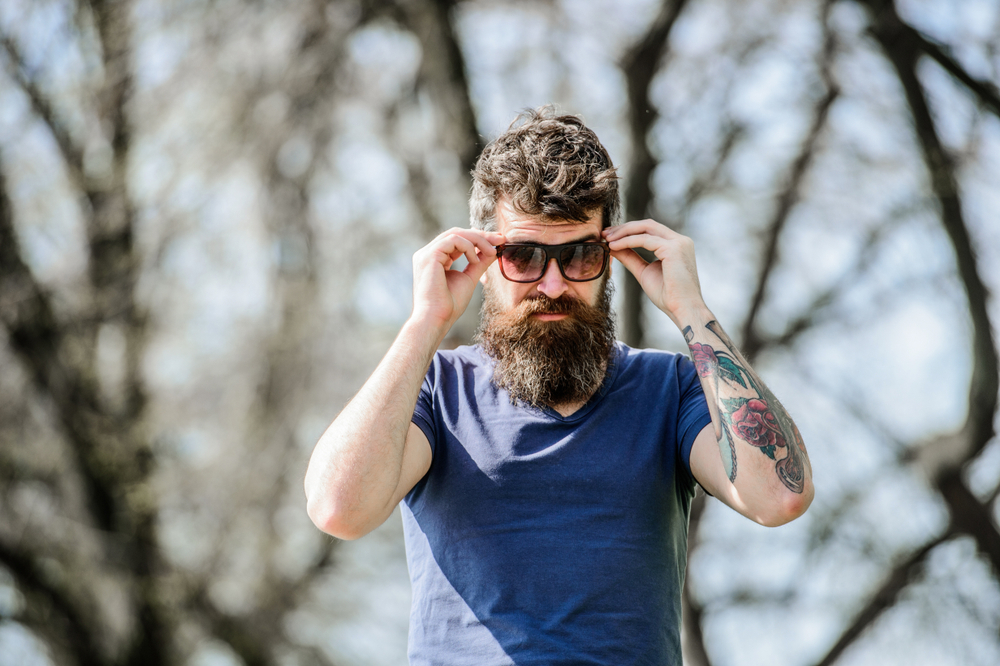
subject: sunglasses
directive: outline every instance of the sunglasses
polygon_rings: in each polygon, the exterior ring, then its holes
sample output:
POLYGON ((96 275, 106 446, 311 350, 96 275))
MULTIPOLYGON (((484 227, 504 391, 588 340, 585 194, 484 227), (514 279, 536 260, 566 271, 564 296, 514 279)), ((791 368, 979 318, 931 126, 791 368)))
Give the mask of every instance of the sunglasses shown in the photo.
POLYGON ((582 282, 594 280, 603 274, 607 266, 610 250, 605 241, 582 241, 558 245, 506 244, 495 246, 502 276, 509 281, 521 283, 529 283, 539 281, 544 274, 550 260, 555 258, 563 276, 567 281, 582 282))

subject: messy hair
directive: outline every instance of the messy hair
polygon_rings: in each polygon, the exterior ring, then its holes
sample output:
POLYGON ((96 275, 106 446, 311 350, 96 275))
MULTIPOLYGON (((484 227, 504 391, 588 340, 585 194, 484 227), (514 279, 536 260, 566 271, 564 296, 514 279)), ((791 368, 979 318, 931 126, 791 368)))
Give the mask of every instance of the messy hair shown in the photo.
POLYGON ((585 222, 597 208, 602 211, 602 228, 617 223, 621 207, 617 173, 608 153, 595 134, 577 116, 557 115, 553 107, 546 106, 535 110, 526 110, 517 117, 507 131, 486 146, 479 158, 472 173, 473 183, 470 198, 470 216, 473 229, 496 231, 496 205, 501 196, 508 196, 516 211, 548 218, 585 222))

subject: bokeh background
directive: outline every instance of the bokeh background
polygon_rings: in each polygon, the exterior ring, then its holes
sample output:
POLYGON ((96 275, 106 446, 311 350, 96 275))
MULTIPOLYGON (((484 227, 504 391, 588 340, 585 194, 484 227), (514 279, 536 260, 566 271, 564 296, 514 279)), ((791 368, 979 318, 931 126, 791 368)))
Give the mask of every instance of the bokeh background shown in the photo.
MULTIPOLYGON (((705 300, 796 418, 815 465, 816 500, 805 518, 776 530, 757 527, 704 495, 694 505, 683 637, 688 666, 811 665, 996 666, 1000 661, 1000 567, 997 325, 1000 303, 1000 2, 992 0, 0 0, 0 665, 403 665, 410 593, 397 517, 359 542, 340 542, 318 532, 306 518, 301 479, 314 441, 375 366, 410 310, 410 255, 446 227, 467 225, 468 173, 479 150, 524 108, 550 103, 586 118, 621 167, 629 220, 649 216, 695 239, 705 300)), ((615 265, 620 338, 633 345, 685 351, 681 336, 615 265)), ((477 320, 474 304, 447 343, 468 342, 477 320)))

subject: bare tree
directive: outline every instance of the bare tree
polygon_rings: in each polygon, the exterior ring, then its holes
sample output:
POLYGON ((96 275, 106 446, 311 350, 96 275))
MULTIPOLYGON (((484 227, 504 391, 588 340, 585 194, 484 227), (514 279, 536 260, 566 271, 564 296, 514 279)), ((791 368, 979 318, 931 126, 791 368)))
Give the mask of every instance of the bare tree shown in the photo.
MULTIPOLYGON (((623 143, 627 217, 652 217, 696 239, 705 295, 798 418, 817 469, 817 502, 802 521, 769 533, 752 532, 703 495, 694 502, 689 531, 689 584, 684 592, 685 658, 695 664, 739 663, 733 645, 796 664, 836 664, 846 653, 882 663, 878 640, 892 643, 891 619, 914 607, 931 621, 921 646, 933 644, 933 622, 949 603, 967 610, 948 629, 984 635, 982 664, 1000 650, 988 595, 1000 582, 995 472, 998 365, 993 323, 1000 280, 981 181, 995 179, 991 130, 1000 114, 998 31, 974 30, 975 17, 956 15, 968 34, 936 30, 920 9, 879 0, 746 3, 712 0, 637 3, 628 21, 609 21, 607 4, 409 0, 256 3, 60 2, 6 3, 0 12, 0 588, 23 600, 0 612, 0 641, 11 626, 25 630, 55 664, 174 664, 215 649, 244 664, 395 662, 400 656, 334 644, 371 614, 370 626, 406 627, 406 604, 390 594, 358 604, 388 573, 375 569, 361 583, 341 576, 351 562, 373 559, 378 540, 344 545, 316 533, 305 517, 299 485, 310 445, 379 359, 405 314, 409 254, 445 227, 467 224, 468 173, 494 121, 552 100, 605 123, 600 136, 623 143), (907 358, 928 320, 949 331, 950 362, 969 376, 939 370, 906 375, 928 398, 926 410, 883 397, 906 388, 894 374, 924 362, 907 358), (982 589, 982 599, 956 585, 926 592, 962 543, 970 548, 956 575, 982 589), (906 342, 887 341, 902 303, 928 303, 906 342), (962 382, 962 418, 918 419, 926 411, 962 382), (810 643, 799 623, 824 626, 830 644, 810 643), (825 585, 830 576, 859 581, 855 587, 825 585), (874 330, 883 346, 866 356, 874 330)), ((619 317, 625 342, 644 347, 661 333, 637 286, 626 280, 619 317)), ((467 341, 475 322, 472 309, 449 345, 467 341)))

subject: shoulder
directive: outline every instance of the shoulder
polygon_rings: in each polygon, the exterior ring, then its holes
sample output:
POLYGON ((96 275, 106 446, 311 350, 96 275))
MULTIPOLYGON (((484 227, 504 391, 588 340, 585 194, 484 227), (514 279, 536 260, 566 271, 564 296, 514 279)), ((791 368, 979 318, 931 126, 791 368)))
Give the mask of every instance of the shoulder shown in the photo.
POLYGON ((473 386, 484 377, 488 378, 492 372, 492 364, 488 356, 477 346, 460 346, 453 349, 438 350, 434 355, 425 380, 425 387, 434 390, 439 390, 458 385, 466 385, 473 386))
POLYGON ((652 383, 660 385, 686 386, 693 381, 698 381, 694 365, 686 354, 656 349, 634 349, 619 342, 615 360, 617 366, 616 373, 619 382, 625 385, 640 384, 648 387, 652 383))
POLYGON ((621 363, 623 370, 637 371, 660 370, 668 370, 690 361, 686 354, 676 352, 654 349, 634 349, 618 341, 617 362, 621 363))
POLYGON ((467 369, 474 370, 490 366, 490 358, 477 346, 464 345, 451 349, 442 349, 437 351, 433 358, 431 366, 432 372, 436 369, 446 371, 450 369, 467 369))

